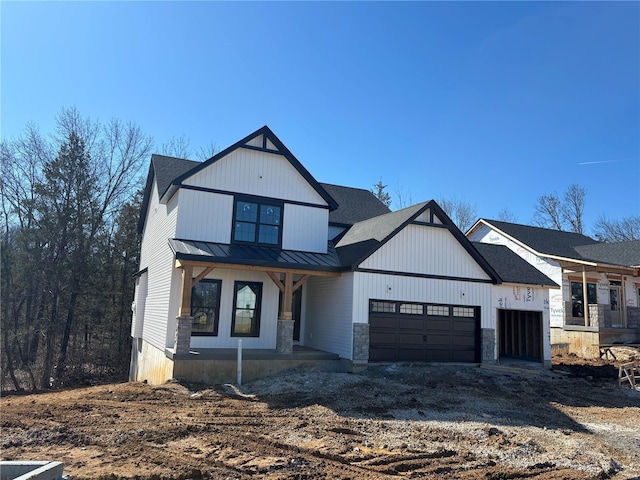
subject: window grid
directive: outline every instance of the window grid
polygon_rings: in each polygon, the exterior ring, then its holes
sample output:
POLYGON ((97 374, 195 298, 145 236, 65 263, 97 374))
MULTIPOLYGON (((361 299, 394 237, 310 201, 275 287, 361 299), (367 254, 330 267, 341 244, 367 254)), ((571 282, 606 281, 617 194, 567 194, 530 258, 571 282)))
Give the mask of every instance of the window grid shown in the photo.
POLYGON ((439 316, 449 316, 449 307, 447 306, 428 305, 427 308, 427 313, 428 315, 439 316))
POLYGON ((279 246, 281 239, 281 227, 282 205, 278 205, 266 203, 261 203, 257 201, 236 200, 235 209, 233 240, 236 242, 259 244, 271 246, 279 246))
POLYGON ((453 307, 453 316, 458 317, 466 317, 473 318, 475 314, 474 309, 475 308, 469 307, 453 307))
POLYGON ((406 314, 423 315, 424 313, 424 306, 421 304, 416 304, 404 303, 400 305, 400 313, 402 314, 406 314))
POLYGON ((371 301, 371 311, 378 313, 395 313, 396 309, 396 304, 392 302, 371 301))
POLYGON ((193 319, 192 324, 192 335, 199 336, 218 336, 219 315, 221 284, 222 280, 213 280, 203 279, 192 287, 191 306, 191 311, 193 319))

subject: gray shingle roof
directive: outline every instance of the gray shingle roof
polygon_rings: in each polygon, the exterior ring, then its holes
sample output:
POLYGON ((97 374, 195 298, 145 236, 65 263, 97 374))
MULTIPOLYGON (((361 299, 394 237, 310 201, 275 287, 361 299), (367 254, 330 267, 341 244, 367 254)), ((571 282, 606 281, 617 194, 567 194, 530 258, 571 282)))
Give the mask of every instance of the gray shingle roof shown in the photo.
POLYGON ((162 197, 173 181, 178 177, 184 174, 202 162, 155 154, 152 154, 152 162, 157 181, 159 196, 162 197))
POLYGON ((503 282, 510 283, 559 287, 556 283, 507 247, 502 245, 474 242, 473 245, 494 269, 498 274, 503 282))
POLYGON ((633 267, 640 266, 640 240, 631 241, 610 243, 600 243, 575 247, 575 250, 585 259, 593 260, 599 262, 633 267))
POLYGON ((575 249, 576 246, 590 245, 599 243, 597 241, 585 235, 571 232, 567 232, 532 226, 503 222, 494 220, 482 219, 486 222, 494 226, 503 232, 529 246, 539 253, 581 260, 581 256, 575 249))
POLYGON ((354 224, 339 241, 336 246, 336 250, 343 266, 353 265, 361 259, 365 258, 379 248, 385 240, 400 228, 421 210, 428 203, 422 203, 397 211, 374 217, 354 224))
POLYGON ((333 245, 329 242, 327 253, 316 253, 274 249, 248 245, 226 244, 190 240, 170 239, 169 244, 178 259, 198 261, 214 261, 220 263, 226 263, 238 265, 255 265, 267 267, 282 267, 286 268, 316 271, 340 271, 340 264, 333 245))
POLYGON ((352 225, 358 222, 377 216, 389 213, 390 209, 376 198, 374 194, 368 190, 324 183, 319 183, 338 204, 338 208, 330 212, 329 217, 330 223, 345 225, 352 225))

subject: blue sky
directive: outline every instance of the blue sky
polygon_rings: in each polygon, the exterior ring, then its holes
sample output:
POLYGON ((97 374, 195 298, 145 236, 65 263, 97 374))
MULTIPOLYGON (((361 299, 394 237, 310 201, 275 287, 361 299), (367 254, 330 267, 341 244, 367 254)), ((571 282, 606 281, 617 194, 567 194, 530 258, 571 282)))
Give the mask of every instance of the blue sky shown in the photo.
POLYGON ((177 136, 187 137, 194 152, 213 142, 223 149, 266 123, 319 181, 368 188, 382 178, 395 201, 397 190, 417 202, 434 198, 457 198, 476 205, 480 217, 495 218, 506 207, 522 224, 531 222, 539 195, 562 192, 574 182, 587 189, 586 223, 589 229, 600 213, 615 219, 640 214, 640 2, 192 2, 1 2, 1 137, 18 136, 28 122, 35 122, 43 132, 52 132, 56 114, 64 107, 75 106, 82 114, 105 122, 113 117, 135 122, 160 145, 177 136))

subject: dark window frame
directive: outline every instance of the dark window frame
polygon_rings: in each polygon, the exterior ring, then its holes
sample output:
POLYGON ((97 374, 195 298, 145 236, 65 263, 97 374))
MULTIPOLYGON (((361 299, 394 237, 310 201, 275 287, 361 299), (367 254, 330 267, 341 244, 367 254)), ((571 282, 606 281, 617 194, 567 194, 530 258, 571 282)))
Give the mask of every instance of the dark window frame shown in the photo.
POLYGON ((218 336, 220 315, 220 308, 222 292, 222 280, 216 279, 202 279, 192 287, 190 309, 191 307, 191 314, 193 318, 191 336, 218 336), (199 285, 201 286, 204 284, 217 284, 218 286, 217 304, 215 306, 199 305, 194 305, 194 299, 196 299, 196 295, 194 295, 194 291, 199 285), (199 309, 206 309, 215 309, 215 317, 213 325, 213 332, 193 331, 193 326, 199 318, 196 317, 199 309))
POLYGON ((236 244, 252 245, 275 248, 281 248, 282 242, 284 207, 284 202, 280 200, 261 197, 255 197, 243 195, 235 195, 234 200, 231 239, 231 243, 236 244), (238 205, 240 202, 253 204, 257 204, 256 222, 248 221, 245 219, 237 220, 238 210, 238 205), (278 231, 277 243, 260 242, 260 230, 261 226, 268 227, 276 226, 278 231), (255 226, 253 236, 253 240, 242 240, 236 239, 236 228, 239 223, 255 226), (270 223, 261 221, 261 215, 262 207, 274 207, 279 209, 279 223, 270 223))
POLYGON ((260 325, 263 284, 262 282, 246 281, 234 281, 234 291, 231 328, 231 337, 260 337, 260 325), (255 317, 251 327, 251 332, 247 333, 238 333, 235 331, 236 323, 236 315, 238 310, 253 310, 255 317), (245 286, 254 286, 256 289, 250 287, 256 294, 256 304, 254 309, 246 309, 238 308, 237 302, 238 292, 245 286))
MULTIPOLYGON (((584 318, 583 282, 581 281, 570 280, 570 291, 572 315, 573 318, 584 318), (576 295, 574 295, 574 284, 579 285, 579 290, 576 290, 576 295)), ((597 304, 597 284, 592 282, 587 281, 587 305, 592 304, 597 304)))

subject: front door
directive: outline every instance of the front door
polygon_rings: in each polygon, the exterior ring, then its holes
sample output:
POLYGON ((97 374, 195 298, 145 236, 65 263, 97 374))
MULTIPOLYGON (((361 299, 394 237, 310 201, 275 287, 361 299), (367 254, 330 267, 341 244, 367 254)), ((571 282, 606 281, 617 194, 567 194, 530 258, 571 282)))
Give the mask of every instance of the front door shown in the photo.
POLYGON ((622 325, 621 295, 621 286, 611 284, 610 287, 610 303, 611 323, 613 327, 621 327, 622 325))
MULTIPOLYGON (((293 301, 292 310, 292 315, 294 323, 293 340, 296 341, 300 341, 301 317, 302 293, 302 286, 293 292, 292 303, 293 301)), ((283 296, 281 291, 280 293, 279 300, 279 304, 278 311, 281 312, 282 310, 282 300, 283 296)))

